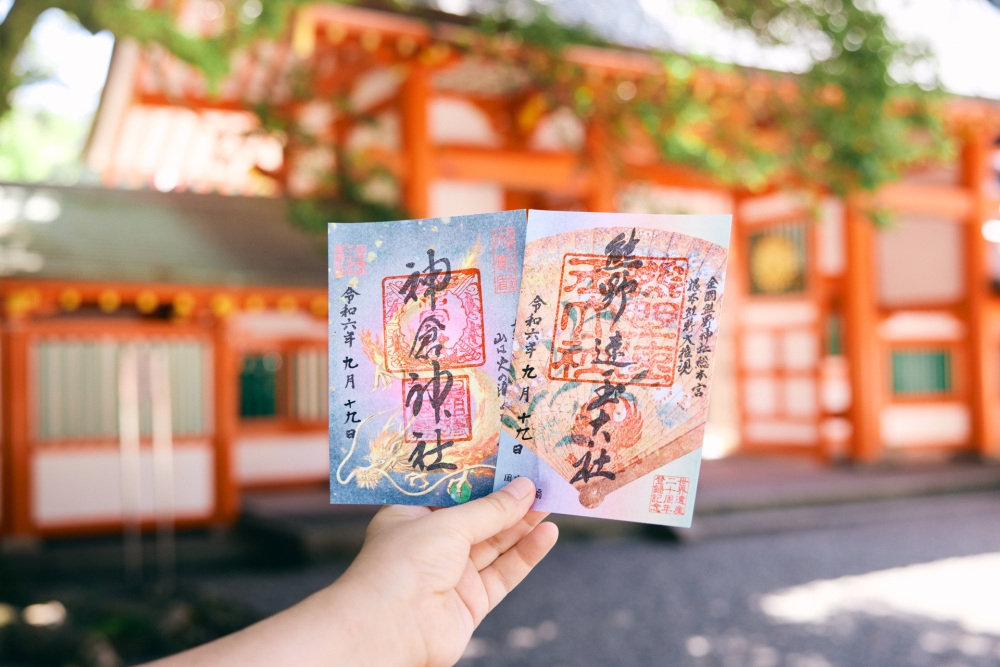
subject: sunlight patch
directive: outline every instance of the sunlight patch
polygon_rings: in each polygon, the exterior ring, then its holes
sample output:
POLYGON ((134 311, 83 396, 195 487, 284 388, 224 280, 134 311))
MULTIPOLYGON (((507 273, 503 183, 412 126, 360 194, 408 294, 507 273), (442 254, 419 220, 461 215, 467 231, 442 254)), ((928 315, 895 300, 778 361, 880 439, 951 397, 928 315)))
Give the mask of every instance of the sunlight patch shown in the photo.
POLYGON ((956 623, 969 632, 1000 635, 1000 606, 995 602, 1000 596, 1000 552, 966 557, 959 557, 828 580, 819 580, 766 595, 760 601, 761 610, 778 621, 794 623, 826 623, 836 614, 861 612, 881 616, 920 616, 946 623, 956 623))

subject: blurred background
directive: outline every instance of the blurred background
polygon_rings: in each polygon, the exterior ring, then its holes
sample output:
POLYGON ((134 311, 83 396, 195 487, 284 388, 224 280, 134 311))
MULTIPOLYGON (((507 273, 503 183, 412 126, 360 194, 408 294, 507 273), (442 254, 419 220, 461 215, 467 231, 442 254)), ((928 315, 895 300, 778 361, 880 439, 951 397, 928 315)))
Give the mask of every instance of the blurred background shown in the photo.
POLYGON ((564 538, 536 573, 479 628, 462 665, 1000 665, 1000 208, 1000 8, 994 0, 360 0, 352 3, 287 0, 0 0, 0 665, 131 665, 225 634, 293 603, 336 578, 356 551, 372 509, 328 506, 325 224, 525 208, 663 213, 733 213, 734 223, 723 323, 693 529, 673 531, 557 516, 564 538))

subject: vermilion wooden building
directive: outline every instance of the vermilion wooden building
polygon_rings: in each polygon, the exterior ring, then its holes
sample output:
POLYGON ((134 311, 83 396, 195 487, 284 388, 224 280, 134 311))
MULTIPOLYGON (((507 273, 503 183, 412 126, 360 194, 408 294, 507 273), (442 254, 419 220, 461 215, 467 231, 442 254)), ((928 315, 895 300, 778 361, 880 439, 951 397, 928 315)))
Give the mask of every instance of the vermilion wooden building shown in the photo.
MULTIPOLYGON (((124 349, 158 350, 168 359, 173 443, 173 493, 177 518, 184 525, 232 521, 237 515, 240 489, 263 485, 313 483, 326 477, 326 271, 322 240, 309 239, 288 225, 283 201, 193 194, 0 184, 0 199, 8 216, 5 276, 0 283, 3 312, 2 354, 3 386, 2 531, 9 534, 59 534, 120 528, 123 508, 119 447, 119 365, 124 349)), ((140 411, 142 513, 152 519, 154 482, 150 409, 140 411)))
MULTIPOLYGON (((734 212, 735 228, 723 329, 713 397, 711 446, 869 462, 936 453, 1000 457, 1000 303, 992 287, 999 254, 980 232, 983 221, 1000 216, 996 142, 1000 134, 1000 104, 961 98, 950 105, 948 123, 961 145, 960 160, 921 171, 875 195, 899 216, 894 228, 878 231, 862 213, 869 201, 827 198, 816 220, 809 198, 776 185, 762 195, 723 186, 710 177, 666 163, 641 140, 610 156, 606 131, 560 108, 523 123, 531 97, 523 76, 506 63, 459 56, 464 27, 444 25, 433 34, 427 23, 390 11, 319 4, 299 13, 287 38, 240 53, 218 95, 209 95, 201 75, 155 48, 119 42, 85 157, 109 188, 145 188, 189 194, 107 193, 108 200, 132 197, 130 215, 146 216, 177 201, 212 201, 219 217, 240 218, 247 240, 282 203, 272 195, 314 193, 335 163, 337 148, 386 167, 394 176, 367 182, 368 196, 400 204, 416 218, 523 207, 694 213, 734 212), (252 109, 262 102, 299 120, 317 142, 284 146, 262 132, 252 109), (315 98, 304 104, 293 99, 292 82, 304 76, 315 98)), ((170 274, 127 277, 106 266, 102 281, 22 275, 3 283, 4 321, 3 532, 32 533, 115 525, 113 492, 87 487, 103 501, 65 514, 51 513, 86 493, 50 471, 75 466, 67 452, 113 451, 114 440, 53 438, 52 409, 40 387, 79 384, 71 359, 87 357, 68 341, 143 336, 200 350, 203 400, 188 444, 197 489, 188 489, 192 521, 229 520, 237 510, 241 487, 323 479, 326 448, 314 398, 289 387, 314 387, 315 371, 274 372, 274 354, 294 369, 311 368, 325 341, 321 299, 325 272, 307 262, 274 270, 260 289, 215 273, 181 282, 170 274), (286 387, 255 417, 255 374, 286 387), (158 304, 172 304, 158 320, 141 311, 139 298, 152 290, 158 304), (111 313, 101 312, 111 290, 121 302, 111 313), (79 295, 88 317, 65 307, 79 295), (182 293, 192 298, 187 316, 177 310, 182 293), (311 287, 292 288, 309 271, 311 287)), ((662 65, 640 51, 578 47, 564 53, 605 86, 637 76, 662 76, 662 65)), ((181 2, 179 20, 194 30, 215 30, 205 0, 181 2)), ((67 214, 78 196, 102 198, 93 192, 66 191, 67 214)), ((184 394, 195 381, 189 369, 175 390, 184 394)), ((191 265, 211 264, 192 243, 191 265)), ((623 10, 605 19, 643 23, 623 10)), ((108 458, 96 478, 113 475, 108 458)), ((214 215, 197 223, 210 230, 214 215)))

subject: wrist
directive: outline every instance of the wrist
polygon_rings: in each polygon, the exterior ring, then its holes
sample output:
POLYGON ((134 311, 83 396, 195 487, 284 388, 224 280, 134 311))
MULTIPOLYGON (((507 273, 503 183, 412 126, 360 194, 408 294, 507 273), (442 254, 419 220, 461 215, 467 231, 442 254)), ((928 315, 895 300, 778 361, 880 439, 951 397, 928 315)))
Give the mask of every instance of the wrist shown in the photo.
POLYGON ((395 667, 417 666, 425 664, 422 637, 410 630, 413 609, 402 588, 386 586, 381 577, 361 576, 349 570, 338 580, 309 599, 316 607, 310 611, 331 620, 328 645, 329 664, 346 666, 365 665, 395 667))

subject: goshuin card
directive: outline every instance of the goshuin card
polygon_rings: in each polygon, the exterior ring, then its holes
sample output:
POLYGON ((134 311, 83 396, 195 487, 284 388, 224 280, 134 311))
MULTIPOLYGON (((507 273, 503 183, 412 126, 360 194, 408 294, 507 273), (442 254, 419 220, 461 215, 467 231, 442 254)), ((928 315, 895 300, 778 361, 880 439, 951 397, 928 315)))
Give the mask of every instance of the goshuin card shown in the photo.
POLYGON ((678 526, 690 526, 698 478, 725 279, 731 217, 647 215, 530 211, 513 353, 497 466, 497 489, 517 476, 529 476, 537 486, 536 510, 678 526))
POLYGON ((329 226, 331 503, 451 505, 481 496, 522 475, 537 485, 536 510, 689 527, 698 479, 726 273, 731 217, 517 211, 449 218, 329 226))
POLYGON ((502 408, 507 385, 525 239, 526 214, 524 210, 447 218, 329 225, 329 375, 331 379, 329 412, 331 503, 453 505, 493 491, 502 408))

